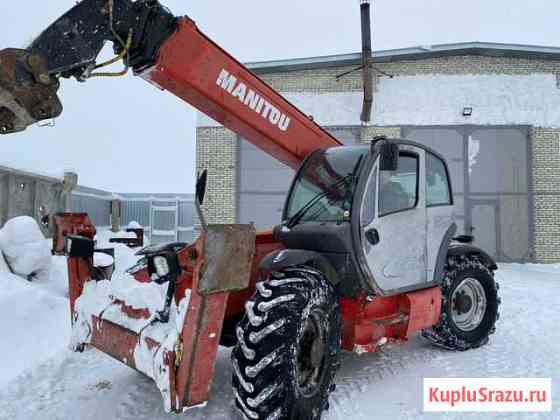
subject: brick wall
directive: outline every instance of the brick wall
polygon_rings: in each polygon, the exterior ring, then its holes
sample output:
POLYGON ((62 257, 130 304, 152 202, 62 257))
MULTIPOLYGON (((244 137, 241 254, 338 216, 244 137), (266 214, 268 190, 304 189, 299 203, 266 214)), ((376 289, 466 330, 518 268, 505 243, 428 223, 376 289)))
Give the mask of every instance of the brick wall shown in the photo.
POLYGON ((197 128, 197 172, 208 169, 208 188, 203 207, 209 223, 235 223, 236 213, 236 172, 237 150, 238 146, 237 137, 232 131, 219 127, 217 128, 197 128))
POLYGON ((540 128, 532 128, 531 137, 533 152, 533 187, 535 195, 534 207, 535 225, 535 257, 538 262, 560 262, 560 129, 540 128))

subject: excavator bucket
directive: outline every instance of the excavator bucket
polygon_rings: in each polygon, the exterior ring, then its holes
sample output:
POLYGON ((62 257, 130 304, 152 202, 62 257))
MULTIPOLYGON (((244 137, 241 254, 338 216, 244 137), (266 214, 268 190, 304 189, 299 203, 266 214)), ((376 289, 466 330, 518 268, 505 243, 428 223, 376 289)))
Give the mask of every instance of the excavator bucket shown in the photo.
POLYGON ((37 122, 58 117, 62 111, 62 105, 57 95, 59 84, 58 79, 49 75, 46 59, 40 54, 18 49, 6 49, 0 51, 0 134, 8 134, 23 131, 29 126, 37 122))
POLYGON ((88 230, 83 215, 62 214, 57 216, 57 226, 67 231, 65 250, 68 256, 70 303, 72 319, 72 349, 79 351, 91 346, 124 363, 154 380, 162 395, 166 411, 180 412, 208 401, 229 293, 246 289, 249 285, 255 250, 256 232, 252 225, 210 225, 192 245, 172 244, 145 248, 140 254, 147 256, 147 267, 129 271, 131 277, 126 281, 138 281, 137 287, 166 287, 157 277, 162 265, 153 258, 167 258, 170 273, 177 262, 178 267, 176 283, 169 281, 167 291, 173 291, 170 317, 164 321, 160 313, 139 305, 131 296, 115 295, 110 283, 124 281, 115 277, 111 280, 94 280, 92 276, 93 258, 93 225, 88 230), (76 230, 90 236, 70 235, 76 230), (67 227, 75 222, 81 224, 74 229, 67 227), (154 262, 159 268, 152 273, 154 262))

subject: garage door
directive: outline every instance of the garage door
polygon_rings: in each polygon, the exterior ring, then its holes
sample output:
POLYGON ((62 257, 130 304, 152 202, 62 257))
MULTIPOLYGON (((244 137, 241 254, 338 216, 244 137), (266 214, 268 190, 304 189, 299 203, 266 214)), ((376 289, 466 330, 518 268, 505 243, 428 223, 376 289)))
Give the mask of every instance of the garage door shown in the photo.
POLYGON ((478 245, 500 261, 527 261, 532 259, 532 218, 530 207, 532 201, 529 187, 530 161, 528 149, 528 130, 523 127, 486 127, 469 126, 465 127, 409 128, 403 131, 406 138, 428 145, 443 155, 449 163, 455 198, 455 214, 460 233, 473 234, 478 245))
MULTIPOLYGON (((237 218, 239 223, 254 223, 258 229, 264 229, 272 227, 280 222, 286 196, 295 172, 290 168, 282 164, 245 140, 240 138, 238 174, 238 211, 237 218)), ((359 140, 359 128, 333 128, 328 131, 345 144, 357 144, 359 140)))

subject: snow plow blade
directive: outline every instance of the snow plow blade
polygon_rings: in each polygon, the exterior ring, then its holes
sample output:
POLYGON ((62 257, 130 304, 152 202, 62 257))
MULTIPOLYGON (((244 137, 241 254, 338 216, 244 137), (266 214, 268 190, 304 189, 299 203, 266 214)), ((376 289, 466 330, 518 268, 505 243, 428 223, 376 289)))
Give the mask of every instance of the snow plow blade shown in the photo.
MULTIPOLYGON (((94 239, 81 236, 69 236, 67 240, 70 298, 72 321, 72 346, 75 351, 81 351, 88 346, 94 347, 153 379, 162 394, 165 411, 181 412, 190 407, 201 405, 208 401, 228 298, 231 292, 241 290, 249 285, 255 250, 256 233, 254 227, 249 225, 210 225, 197 241, 178 250, 176 256, 181 270, 176 282, 174 297, 175 318, 166 323, 159 321, 157 315, 144 308, 135 308, 107 292, 110 282, 92 280, 92 257, 81 251, 88 248, 85 244, 94 239)), ((144 284, 148 279, 155 280, 143 270, 133 275, 144 284)), ((57 226, 66 226, 69 224, 60 222, 57 226)), ((62 216, 70 219, 71 215, 62 216)))
POLYGON ((59 84, 58 79, 49 74, 46 60, 41 54, 19 49, 0 50, 0 134, 9 134, 25 130, 29 126, 40 121, 56 118, 62 113, 62 105, 57 95, 59 84))

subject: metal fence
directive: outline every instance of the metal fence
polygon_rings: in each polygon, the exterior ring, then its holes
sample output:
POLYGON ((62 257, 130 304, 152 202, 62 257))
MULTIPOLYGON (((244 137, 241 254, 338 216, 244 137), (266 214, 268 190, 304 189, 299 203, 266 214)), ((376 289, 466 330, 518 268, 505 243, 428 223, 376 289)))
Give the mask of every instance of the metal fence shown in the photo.
POLYGON ((104 228, 111 226, 111 202, 117 199, 120 205, 120 226, 123 230, 132 222, 138 222, 145 230, 145 236, 152 243, 158 243, 178 241, 190 243, 198 237, 196 226, 198 222, 194 206, 194 195, 184 194, 119 194, 83 187, 79 187, 72 193, 71 210, 78 212, 87 212, 96 226, 104 228))
POLYGON ((109 228, 111 225, 111 201, 113 198, 113 194, 105 191, 79 186, 71 193, 70 206, 70 210, 73 212, 83 212, 87 213, 97 228, 109 228))
POLYGON ((82 186, 76 186, 77 175, 69 173, 57 178, 0 166, 0 228, 8 219, 18 216, 26 215, 36 218, 47 237, 52 234, 48 224, 42 224, 44 217, 61 211, 86 212, 98 229, 108 229, 113 225, 112 204, 116 199, 119 204, 120 210, 117 224, 124 230, 133 221, 138 222, 145 230, 145 238, 155 244, 169 241, 192 242, 198 237, 197 226, 199 222, 195 211, 193 194, 120 194, 82 186))

